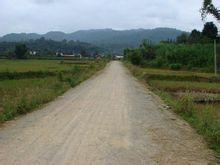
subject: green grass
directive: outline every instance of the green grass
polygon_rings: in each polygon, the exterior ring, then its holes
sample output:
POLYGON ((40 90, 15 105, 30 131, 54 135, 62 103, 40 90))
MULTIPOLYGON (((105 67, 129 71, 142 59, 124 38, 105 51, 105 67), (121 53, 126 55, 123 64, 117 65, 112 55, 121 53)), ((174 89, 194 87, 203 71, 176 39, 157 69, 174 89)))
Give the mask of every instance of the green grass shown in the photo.
POLYGON ((67 60, 68 61, 52 60, 0 60, 0 72, 19 72, 38 71, 60 71, 69 70, 71 66, 78 65, 89 65, 94 63, 94 61, 77 60, 73 61, 67 60))
POLYGON ((180 99, 177 99, 172 96, 172 94, 164 91, 159 91, 155 89, 154 92, 160 96, 165 102, 167 104, 173 108, 173 110, 194 127, 198 133, 202 135, 208 143, 209 147, 215 151, 218 156, 220 155, 220 125, 219 106, 218 104, 214 105, 215 104, 195 104, 190 96, 188 98, 187 96, 180 99))
POLYGON ((216 83, 198 82, 182 81, 178 81, 160 80, 149 80, 148 83, 152 86, 158 89, 167 91, 176 92, 182 92, 186 91, 190 92, 194 91, 195 92, 214 93, 220 93, 220 83, 216 83))
POLYGON ((20 114, 24 114, 38 107, 43 104, 48 102, 52 100, 57 96, 61 94, 68 89, 69 89, 69 85, 67 83, 63 83, 59 81, 56 77, 49 77, 51 78, 33 79, 11 80, 0 81, 0 92, 2 97, 0 99, 0 107, 1 111, 0 116, 0 121, 5 121, 11 119, 16 116, 20 114))
MULTIPOLYGON (((175 71, 168 69, 161 69, 147 68, 143 68, 132 65, 129 63, 125 63, 125 65, 129 68, 131 72, 136 74, 140 76, 146 75, 150 75, 167 76, 177 76, 181 77, 190 76, 196 77, 194 76, 205 78, 211 78, 215 77, 215 74, 213 73, 198 72, 188 71, 175 71)), ((220 78, 220 75, 218 75, 217 78, 220 78)))
POLYGON ((212 104, 195 104, 194 107, 198 112, 199 113, 204 113, 200 111, 202 110, 206 110, 210 112, 218 119, 220 119, 220 103, 216 103, 212 104))
MULTIPOLYGON (((1 65, 2 72, 3 71, 10 66, 10 71, 18 70, 17 75, 32 71, 37 72, 44 70, 42 73, 50 71, 52 73, 56 73, 49 76, 47 74, 43 77, 36 75, 28 77, 23 78, 22 76, 18 79, 6 79, 0 80, 0 91, 1 95, 0 100, 0 123, 11 119, 19 115, 24 114, 30 112, 44 104, 49 102, 58 96, 62 94, 70 88, 75 86, 90 77, 98 71, 104 68, 107 62, 108 61, 103 60, 97 61, 60 61, 38 60, 30 60, 15 61, 3 60, 5 65, 1 65)), ((25 75, 29 76, 29 74, 25 75)))
POLYGON ((206 140, 211 148, 219 155, 220 153, 220 109, 219 96, 214 93, 220 93, 220 84, 219 77, 214 77, 213 73, 190 72, 186 71, 176 71, 159 69, 143 68, 137 67, 132 65, 128 63, 125 63, 133 75, 139 79, 149 84, 151 89, 165 101, 165 103, 172 107, 172 109, 195 128, 199 134, 203 135, 206 140), (195 101, 200 98, 204 103, 202 104, 195 101))
POLYGON ((140 69, 146 74, 150 74, 165 75, 167 76, 168 75, 186 76, 192 76, 207 77, 213 77, 215 76, 214 73, 207 73, 201 72, 185 71, 175 71, 167 69, 161 69, 145 68, 140 69))

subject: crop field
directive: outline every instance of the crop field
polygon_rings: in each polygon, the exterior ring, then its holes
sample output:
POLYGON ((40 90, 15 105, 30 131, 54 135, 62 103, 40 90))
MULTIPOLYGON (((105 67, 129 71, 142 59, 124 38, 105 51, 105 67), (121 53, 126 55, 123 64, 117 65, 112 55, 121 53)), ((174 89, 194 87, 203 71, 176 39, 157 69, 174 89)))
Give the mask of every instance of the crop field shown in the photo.
POLYGON ((194 127, 198 132, 198 133, 202 134, 209 144, 210 148, 214 149, 218 153, 220 153, 220 80, 220 76, 215 77, 213 73, 207 73, 187 71, 178 71, 158 69, 144 68, 137 67, 130 64, 126 63, 126 66, 130 69, 131 73, 149 85, 150 89, 160 96, 174 111, 180 115, 194 127))
POLYGON ((63 71, 71 69, 71 66, 75 65, 86 66, 87 66, 94 63, 94 61, 90 60, 68 60, 64 61, 58 60, 20 60, 0 60, 0 72, 19 72, 38 71, 63 71))
POLYGON ((199 72, 187 71, 182 70, 178 71, 168 69, 164 69, 148 68, 138 68, 139 72, 143 72, 143 74, 156 75, 164 75, 168 76, 169 75, 176 76, 174 75, 179 76, 198 76, 208 78, 214 77, 215 76, 214 73, 199 72))
POLYGON ((104 67, 107 62, 103 60, 97 61, 93 60, 87 61, 83 60, 73 61, 42 60, 41 60, 0 60, 0 95, 1 93, 0 102, 0 122, 6 121, 11 119, 18 115, 27 113, 52 100, 63 93, 70 88, 75 86, 84 80, 90 77, 96 72, 104 67))
POLYGON ((161 80, 151 80, 150 79, 149 84, 157 88, 158 89, 170 92, 194 92, 211 93, 216 93, 220 94, 220 83, 213 83, 203 82, 185 81, 179 81, 161 80))

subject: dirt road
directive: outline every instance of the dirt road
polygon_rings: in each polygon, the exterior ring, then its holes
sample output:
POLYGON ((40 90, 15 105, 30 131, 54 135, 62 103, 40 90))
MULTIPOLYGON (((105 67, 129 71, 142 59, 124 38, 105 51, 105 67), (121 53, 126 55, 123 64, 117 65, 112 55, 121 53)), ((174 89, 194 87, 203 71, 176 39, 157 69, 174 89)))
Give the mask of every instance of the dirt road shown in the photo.
POLYGON ((13 121, 6 123, 0 130, 0 165, 17 164, 27 165, 40 164, 55 164, 62 165, 67 164, 86 165, 91 164, 128 165, 181 164, 207 164, 211 157, 211 153, 207 148, 201 137, 196 134, 194 130, 170 111, 161 109, 160 103, 138 82, 137 82, 119 62, 111 62, 103 72, 68 92, 64 95, 40 110, 19 118, 13 121))

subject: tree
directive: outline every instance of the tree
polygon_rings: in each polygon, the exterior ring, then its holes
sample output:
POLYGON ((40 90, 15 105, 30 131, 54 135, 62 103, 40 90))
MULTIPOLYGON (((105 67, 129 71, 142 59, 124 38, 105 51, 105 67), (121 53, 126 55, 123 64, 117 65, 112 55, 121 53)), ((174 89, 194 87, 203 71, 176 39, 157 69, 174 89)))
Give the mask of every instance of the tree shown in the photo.
POLYGON ((203 20, 205 19, 208 14, 210 14, 214 16, 217 20, 218 21, 220 21, 220 11, 213 5, 212 0, 204 0, 202 9, 201 10, 201 15, 203 20))
POLYGON ((155 49, 154 45, 153 45, 149 42, 144 41, 140 46, 140 52, 142 55, 144 60, 151 60, 155 58, 156 56, 155 49))
POLYGON ((192 31, 189 37, 189 42, 192 43, 196 43, 200 42, 202 37, 201 32, 195 29, 193 30, 192 31))
POLYGON ((136 52, 135 50, 131 56, 131 63, 134 65, 140 65, 142 61, 142 56, 139 51, 140 50, 136 50, 136 52))
POLYGON ((83 57, 87 57, 88 55, 85 49, 83 47, 80 51, 81 56, 83 57))
POLYGON ((187 43, 188 41, 189 36, 188 35, 187 33, 182 33, 181 35, 177 37, 177 43, 187 43))
POLYGON ((17 59, 26 59, 27 58, 26 54, 27 52, 27 48, 25 44, 18 44, 20 45, 16 45, 15 50, 15 54, 17 59))
POLYGON ((202 35, 210 39, 216 39, 218 34, 218 29, 214 23, 212 22, 207 22, 204 26, 204 28, 202 32, 202 35))

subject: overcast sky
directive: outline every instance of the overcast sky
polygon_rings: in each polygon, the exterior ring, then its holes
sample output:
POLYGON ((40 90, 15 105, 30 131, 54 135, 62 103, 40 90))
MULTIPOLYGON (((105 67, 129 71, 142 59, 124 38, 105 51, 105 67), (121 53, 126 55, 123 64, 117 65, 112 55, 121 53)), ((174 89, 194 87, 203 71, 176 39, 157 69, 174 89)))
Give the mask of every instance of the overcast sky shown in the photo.
MULTIPOLYGON (((45 33, 49 31, 55 31, 72 32, 83 29, 93 29, 110 28, 122 30, 123 29, 145 28, 166 27, 171 27, 183 30, 189 31, 195 28, 201 30, 203 26, 204 22, 201 21, 199 10, 202 4, 202 0, 0 0, 0 35, 15 32, 28 32, 45 33)), ((213 0, 216 6, 220 7, 220 0, 213 0)), ((213 20, 210 16, 207 21, 213 20)))

